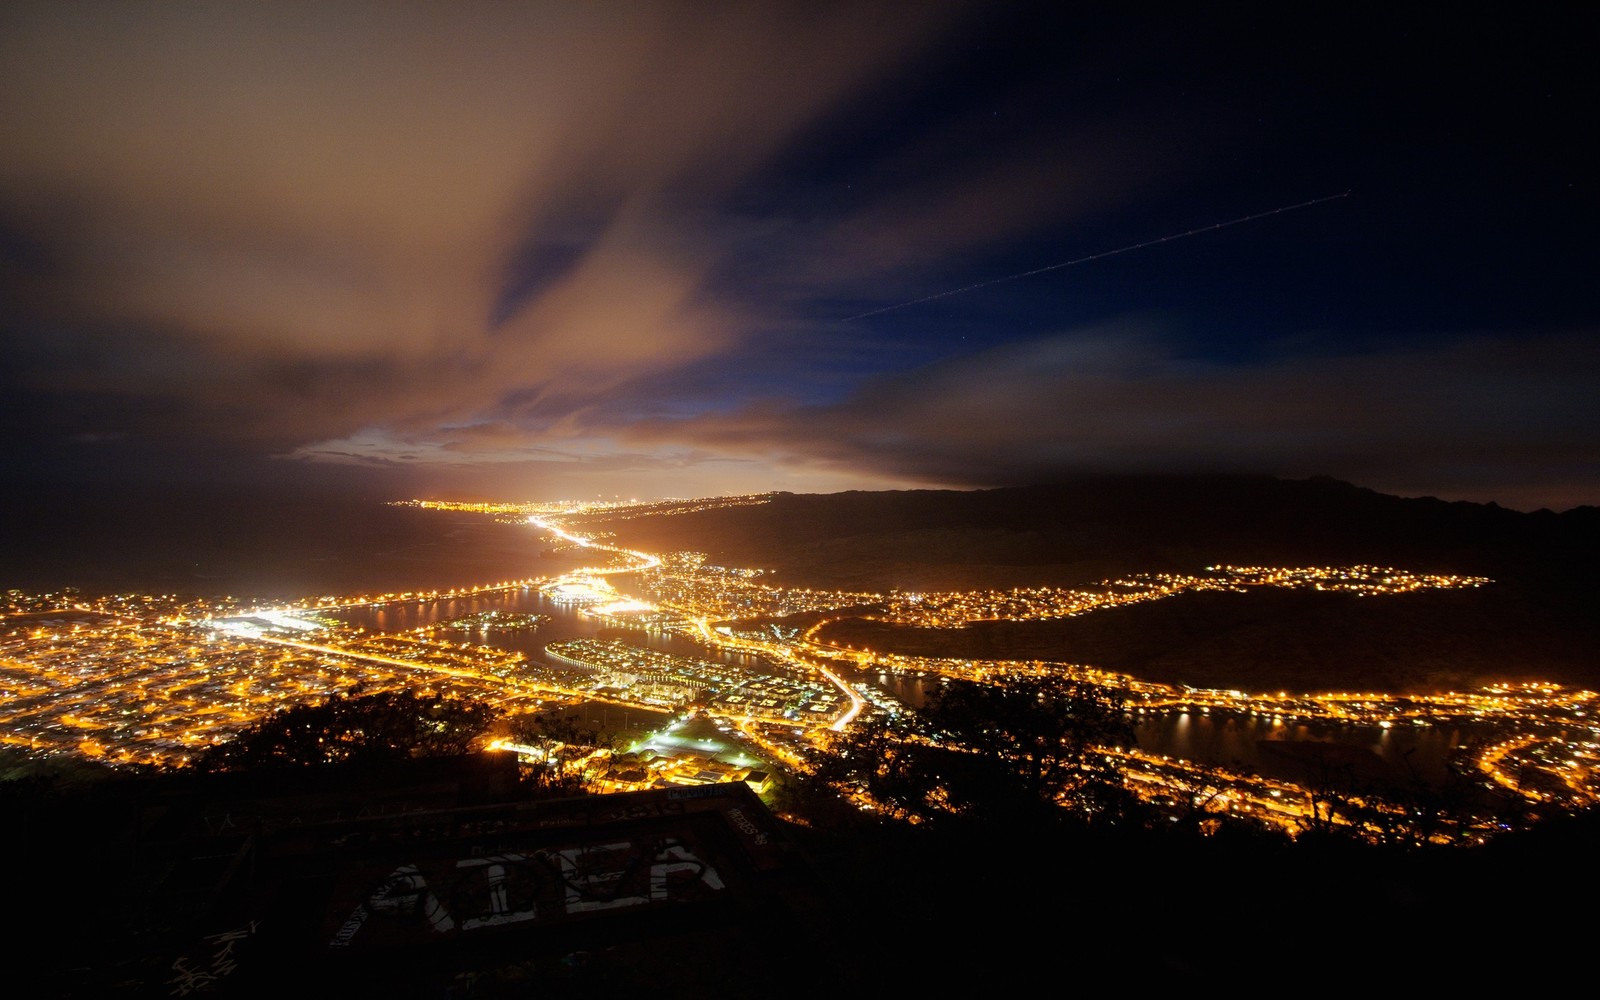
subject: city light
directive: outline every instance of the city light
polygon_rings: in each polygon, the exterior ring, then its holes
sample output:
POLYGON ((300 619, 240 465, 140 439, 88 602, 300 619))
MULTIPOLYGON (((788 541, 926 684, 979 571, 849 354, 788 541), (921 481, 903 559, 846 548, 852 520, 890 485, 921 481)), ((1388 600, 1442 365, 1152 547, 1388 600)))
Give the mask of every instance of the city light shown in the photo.
MULTIPOLYGON (((280 607, 245 607, 230 599, 195 600, 149 595, 10 594, 0 625, 0 742, 38 755, 70 754, 114 764, 183 765, 271 712, 353 691, 424 690, 487 703, 508 719, 549 709, 599 705, 712 722, 720 734, 697 737, 734 755, 711 767, 665 757, 666 725, 653 748, 664 758, 621 779, 608 751, 592 757, 598 788, 620 790, 659 781, 739 780, 765 766, 802 769, 833 733, 914 710, 853 675, 860 671, 1000 684, 1046 674, 1117 690, 1133 717, 1213 713, 1282 724, 1312 722, 1379 729, 1460 724, 1495 727, 1505 735, 1477 752, 1473 765, 1489 782, 1534 804, 1581 807, 1600 801, 1595 693, 1544 683, 1497 684, 1477 691, 1405 696, 1378 691, 1255 693, 1163 685, 1077 663, 905 656, 829 641, 830 626, 847 616, 927 629, 952 629, 987 621, 1026 621, 1073 616, 1200 591, 1281 588, 1341 591, 1376 599, 1421 590, 1488 586, 1488 578, 1414 573, 1399 568, 1212 566, 1192 574, 1140 574, 1087 587, 889 594, 776 587, 762 570, 713 565, 702 552, 643 553, 611 545, 564 522, 599 509, 618 517, 639 513, 626 503, 416 505, 513 518, 602 560, 573 572, 438 591, 321 597, 280 607), (342 622, 341 611, 528 591, 599 624, 643 631, 638 640, 579 638, 546 645, 550 667, 483 641, 499 629, 537 629, 546 617, 493 610, 404 632, 371 633, 342 622), (707 651, 701 658, 666 652, 646 640, 650 631, 690 640, 707 651), (804 629, 773 624, 796 614, 815 619, 804 629), (629 573, 629 594, 610 581, 629 573)), ((1135 750, 1104 750, 1119 759, 1129 788, 1151 802, 1173 801, 1200 786, 1214 789, 1210 807, 1293 832, 1302 829, 1313 798, 1306 788, 1135 750)), ((671 502, 673 511, 763 502, 756 496, 671 502)), ((489 744, 534 759, 540 750, 501 739, 489 744)))

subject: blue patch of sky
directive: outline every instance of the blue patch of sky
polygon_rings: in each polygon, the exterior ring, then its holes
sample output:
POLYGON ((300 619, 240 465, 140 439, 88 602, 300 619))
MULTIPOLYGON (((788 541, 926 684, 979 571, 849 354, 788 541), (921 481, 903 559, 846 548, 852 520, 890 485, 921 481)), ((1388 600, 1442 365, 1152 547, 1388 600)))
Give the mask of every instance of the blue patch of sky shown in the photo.
POLYGON ((498 329, 527 303, 570 273, 604 232, 613 215, 615 206, 597 199, 589 200, 577 198, 529 222, 522 239, 514 248, 504 264, 501 286, 491 310, 490 329, 498 329))
MULTIPOLYGON (((1538 302, 1537 322, 1553 327, 1594 322, 1592 227, 1597 207, 1591 180, 1600 164, 1576 142, 1579 87, 1569 42, 1544 59, 1530 49, 1536 30, 1508 24, 1503 49, 1478 19, 1457 26, 1417 13, 1390 19, 1383 31, 1343 21, 1308 30, 1287 11, 1263 18, 1245 38, 1235 22, 1198 17, 1118 20, 1120 46, 1081 24, 1084 14, 1023 5, 963 34, 919 72, 888 80, 795 140, 788 153, 738 193, 734 209, 753 218, 784 220, 797 231, 838 220, 921 182, 917 172, 957 174, 1022 147, 1031 130, 1071 127, 1080 115, 1114 123, 1180 164, 1130 207, 1094 213, 1042 236, 944 257, 869 298, 850 280, 793 292, 795 312, 817 324, 1347 190, 1351 198, 1078 266, 989 285, 857 321, 858 334, 896 342, 895 365, 915 354, 931 361, 1012 339, 1080 328, 1131 314, 1166 316, 1186 355, 1220 361, 1247 360, 1294 342, 1315 350, 1369 346, 1403 337, 1420 345, 1476 330, 1528 323, 1530 302, 1538 302), (933 164, 910 157, 925 137, 954 129, 967 139, 933 164), (1488 133, 1510 138, 1485 145, 1488 133)), ((749 289, 783 268, 782 251, 738 261, 716 281, 749 289)))

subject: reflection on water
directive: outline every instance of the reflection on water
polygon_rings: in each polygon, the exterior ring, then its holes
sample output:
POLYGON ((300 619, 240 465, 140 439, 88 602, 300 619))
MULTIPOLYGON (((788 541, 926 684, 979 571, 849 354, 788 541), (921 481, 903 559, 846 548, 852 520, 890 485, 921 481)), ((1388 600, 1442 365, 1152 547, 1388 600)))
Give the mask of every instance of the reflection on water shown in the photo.
MULTIPOLYGON (((1470 741, 1491 736, 1491 730, 1457 725, 1396 728, 1294 722, 1244 714, 1187 712, 1139 716, 1134 729, 1142 751, 1294 781, 1306 781, 1305 765, 1260 751, 1258 743, 1267 740, 1318 741, 1367 748, 1391 764, 1400 776, 1412 775, 1429 782, 1446 776, 1449 756, 1470 741)), ((346 609, 335 614, 343 622, 375 632, 405 631, 490 610, 547 616, 550 620, 535 629, 463 630, 460 641, 525 653, 531 662, 573 669, 547 660, 543 650, 547 644, 611 631, 601 622, 530 587, 438 600, 414 601, 346 609)), ((687 638, 652 628, 627 630, 626 640, 684 656, 734 663, 745 669, 764 670, 770 667, 757 658, 719 651, 687 638)), ((940 681, 937 677, 876 673, 859 676, 914 708, 920 706, 940 681)))
MULTIPOLYGON (((53 498, 7 523, 24 526, 0 563, 7 585, 42 591, 62 586, 157 592, 175 588, 209 593, 310 595, 446 588, 503 579, 551 577, 588 563, 594 553, 551 544, 538 530, 481 518, 339 498, 266 495, 256 491, 246 495, 74 496, 53 498)), ((1406 764, 1425 777, 1441 774, 1451 750, 1492 732, 1453 726, 1385 730, 1368 727, 1294 724, 1253 716, 1195 713, 1140 717, 1135 730, 1144 751, 1298 780, 1294 764, 1259 752, 1260 740, 1322 740, 1369 748, 1394 764, 1406 764)), ((462 631, 459 641, 525 653, 532 663, 546 664, 546 644, 601 633, 603 624, 528 588, 446 599, 349 608, 336 617, 373 632, 404 631, 489 610, 545 615, 551 620, 535 630, 462 631)), ((641 629, 627 632, 628 640, 682 655, 729 662, 750 670, 768 669, 756 658, 714 650, 681 636, 641 629)), ((874 675, 862 678, 915 707, 937 681, 911 676, 874 675)), ((620 589, 635 589, 638 581, 624 572, 610 577, 620 589)), ((614 722, 600 708, 602 723, 614 722)), ((639 721, 627 715, 625 729, 639 721)))
POLYGON ((1412 777, 1434 783, 1448 776, 1447 763, 1454 753, 1477 737, 1488 736, 1487 728, 1475 733, 1460 725, 1385 728, 1342 724, 1313 724, 1232 713, 1203 714, 1183 712, 1141 717, 1135 728, 1141 750, 1203 763, 1235 768, 1293 781, 1305 781, 1308 776, 1304 765, 1262 753, 1257 742, 1276 740, 1329 742, 1369 750, 1392 766, 1396 777, 1412 777))
MULTIPOLYGON (((549 620, 535 629, 471 629, 460 632, 460 642, 524 653, 530 662, 570 669, 547 658, 544 652, 546 645, 576 638, 592 637, 617 630, 585 614, 570 604, 550 599, 535 588, 525 587, 507 591, 495 591, 447 599, 412 601, 347 608, 331 614, 340 621, 373 632, 403 632, 488 611, 547 616, 549 620)), ((758 658, 714 649, 694 640, 656 628, 626 629, 625 640, 636 645, 647 646, 680 656, 726 662, 747 670, 764 671, 771 668, 758 658)))
MULTIPOLYGON (((1261 752, 1258 742, 1274 740, 1327 742, 1368 749, 1390 764, 1399 778, 1414 775, 1422 781, 1435 782, 1447 776, 1447 763, 1455 751, 1471 742, 1493 736, 1492 728, 1451 725, 1395 728, 1298 722, 1238 713, 1175 712, 1138 716, 1134 727, 1140 751, 1292 781, 1307 780, 1305 765, 1261 752)), ((861 677, 914 708, 921 706, 941 681, 938 677, 873 673, 861 677)))

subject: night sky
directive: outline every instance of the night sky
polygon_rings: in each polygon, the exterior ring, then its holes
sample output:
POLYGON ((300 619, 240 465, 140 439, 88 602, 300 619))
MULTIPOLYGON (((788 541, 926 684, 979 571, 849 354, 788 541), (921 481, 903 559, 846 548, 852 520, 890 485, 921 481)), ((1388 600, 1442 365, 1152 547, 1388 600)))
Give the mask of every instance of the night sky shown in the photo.
POLYGON ((56 485, 369 484, 399 496, 524 499, 1014 485, 1100 472, 1219 471, 1335 477, 1386 492, 1559 510, 1600 502, 1600 158, 1593 149, 1600 8, 1590 4, 1240 5, 961 2, 127 3, 9 0, 0 10, 0 474, 11 492, 56 485))

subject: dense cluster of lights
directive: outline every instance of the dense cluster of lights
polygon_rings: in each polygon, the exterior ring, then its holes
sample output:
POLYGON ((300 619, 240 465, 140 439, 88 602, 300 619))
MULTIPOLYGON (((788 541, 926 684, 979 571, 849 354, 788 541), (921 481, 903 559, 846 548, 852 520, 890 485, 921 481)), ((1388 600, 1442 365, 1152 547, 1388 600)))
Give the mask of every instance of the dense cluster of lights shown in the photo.
POLYGON ((129 611, 143 602, 120 595, 72 607, 10 614, 0 624, 0 742, 42 754, 73 753, 121 764, 181 764, 272 712, 358 689, 369 693, 419 689, 488 702, 507 712, 527 711, 580 698, 580 693, 538 680, 522 669, 522 656, 487 647, 431 640, 416 634, 369 635, 356 630, 337 630, 283 608, 218 614, 215 602, 161 602, 161 615, 135 616, 129 611))
POLYGON ((580 638, 550 645, 545 652, 562 661, 597 672, 597 690, 615 688, 616 697, 637 699, 647 704, 681 706, 691 702, 703 702, 713 715, 780 722, 835 721, 841 713, 841 694, 830 685, 799 675, 756 671, 720 661, 683 656, 619 640, 580 638))
POLYGON ((1162 599, 1187 592, 1210 590, 1240 591, 1253 587, 1339 591, 1368 596, 1485 586, 1493 581, 1483 577, 1414 573, 1392 568, 1359 565, 1350 567, 1313 567, 1288 568, 1211 566, 1202 574, 1188 575, 1164 573, 1140 574, 1104 582, 1092 589, 1038 587, 929 594, 895 594, 879 617, 887 622, 925 627, 958 627, 978 621, 1021 621, 1071 617, 1111 607, 1162 599))
MULTIPOLYGON (((693 704, 776 760, 796 768, 824 737, 857 719, 908 710, 880 692, 841 677, 838 665, 1002 683, 1016 677, 1052 672, 1119 690, 1131 713, 1235 713, 1283 722, 1316 721, 1389 727, 1468 722, 1503 728, 1507 734, 1474 762, 1486 778, 1539 804, 1590 805, 1600 799, 1595 693, 1545 684, 1501 685, 1475 692, 1404 696, 1375 692, 1265 695, 1161 685, 1074 664, 909 657, 838 647, 823 640, 828 617, 804 631, 748 623, 802 612, 858 615, 867 609, 888 622, 936 628, 987 620, 1026 620, 1067 616, 1194 591, 1272 587, 1341 591, 1370 596, 1487 585, 1486 578, 1413 573, 1388 567, 1209 567, 1199 574, 1140 574, 1085 589, 1041 588, 935 594, 885 594, 782 588, 765 583, 763 570, 711 566, 703 553, 655 555, 611 546, 562 526, 575 515, 641 516, 768 501, 763 494, 692 501, 477 504, 405 501, 420 508, 471 512, 532 523, 575 547, 595 550, 597 564, 557 578, 531 578, 451 590, 317 597, 275 608, 247 608, 231 598, 191 600, 162 595, 6 594, 0 619, 0 742, 42 753, 74 753, 118 763, 180 763, 272 711, 354 690, 424 689, 484 701, 509 716, 580 701, 677 710, 693 704), (538 617, 492 612, 400 633, 371 634, 339 625, 330 611, 489 594, 528 587, 608 622, 668 628, 747 659, 741 664, 677 656, 629 643, 585 638, 548 647, 552 659, 585 667, 582 672, 552 670, 500 649, 458 641, 463 630, 538 627, 538 617), (634 572, 642 593, 624 596, 606 578, 634 572)), ((1195 803, 1291 828, 1305 821, 1310 795, 1302 788, 1134 751, 1120 751, 1130 787, 1155 802, 1195 803)))
POLYGON ((535 501, 523 502, 479 502, 412 500, 394 501, 393 505, 435 510, 486 514, 517 519, 545 516, 568 516, 601 515, 613 519, 670 515, 737 506, 767 504, 776 494, 770 492, 707 498, 639 500, 635 499, 535 501))
POLYGON ((675 553, 661 559, 661 563, 642 575, 641 586, 644 595, 652 602, 690 617, 736 621, 743 619, 777 617, 851 607, 877 606, 887 598, 877 593, 779 587, 763 583, 764 571, 756 569, 731 568, 706 564, 704 553, 675 553))

